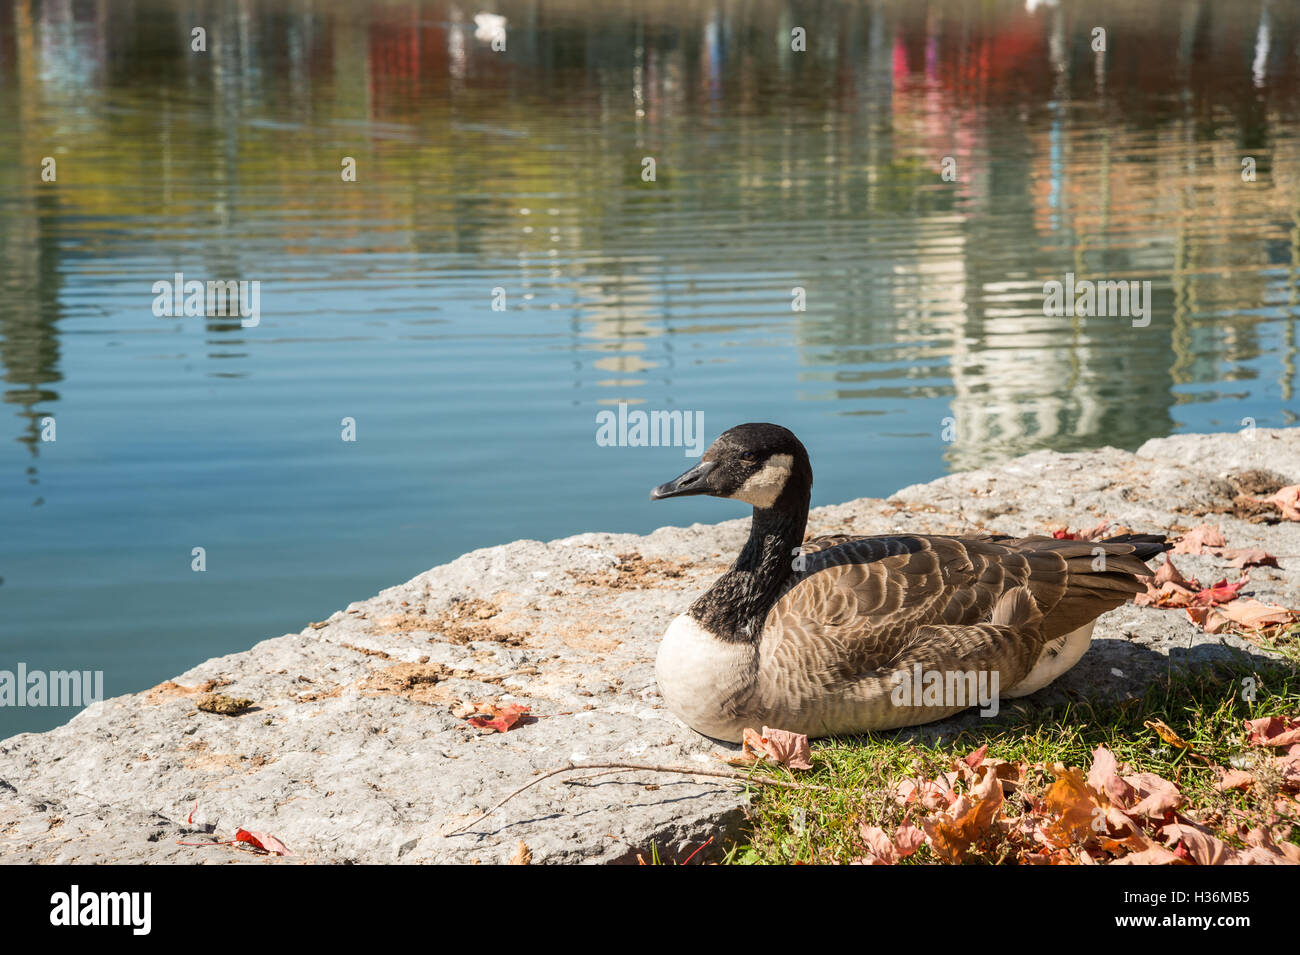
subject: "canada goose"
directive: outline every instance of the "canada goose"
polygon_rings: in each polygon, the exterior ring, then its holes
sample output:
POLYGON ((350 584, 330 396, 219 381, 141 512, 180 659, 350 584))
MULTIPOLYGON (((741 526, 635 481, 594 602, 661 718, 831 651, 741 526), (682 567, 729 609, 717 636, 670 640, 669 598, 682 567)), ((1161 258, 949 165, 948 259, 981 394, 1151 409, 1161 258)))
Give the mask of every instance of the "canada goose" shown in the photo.
POLYGON ((792 432, 774 424, 749 422, 722 433, 692 469, 651 491, 651 500, 701 494, 741 500, 754 506, 749 539, 732 566, 669 627, 658 651, 655 676, 669 709, 698 732, 717 739, 739 741, 745 727, 771 726, 815 736, 852 733, 926 723, 952 715, 976 701, 952 696, 899 696, 896 688, 916 675, 933 673, 960 691, 964 674, 985 674, 1003 698, 1024 696, 1048 684, 1074 665, 1088 647, 1095 619, 1144 589, 1134 576, 1152 573, 1144 562, 1167 549, 1163 536, 1129 535, 1096 541, 998 536, 826 536, 803 541, 813 479, 808 453, 792 432))

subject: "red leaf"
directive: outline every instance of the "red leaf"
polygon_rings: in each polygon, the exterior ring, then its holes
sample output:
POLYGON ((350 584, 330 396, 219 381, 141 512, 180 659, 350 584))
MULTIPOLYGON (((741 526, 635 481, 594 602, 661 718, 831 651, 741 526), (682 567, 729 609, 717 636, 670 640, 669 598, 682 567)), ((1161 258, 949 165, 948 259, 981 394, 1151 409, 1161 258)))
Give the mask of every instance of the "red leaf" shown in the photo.
POLYGON ((1225 578, 1212 586, 1204 589, 1194 595, 1191 603, 1195 606, 1207 607, 1228 602, 1237 598, 1239 592, 1249 580, 1248 575, 1244 574, 1237 583, 1229 584, 1225 578))
POLYGON ((469 724, 477 728, 491 728, 500 733, 506 732, 516 725, 522 716, 528 714, 530 707, 517 704, 509 704, 481 703, 475 705, 475 709, 482 715, 476 715, 468 719, 469 724))
POLYGON ((282 856, 291 856, 295 854, 276 837, 265 833, 246 830, 240 827, 235 834, 235 841, 248 843, 273 855, 282 856))

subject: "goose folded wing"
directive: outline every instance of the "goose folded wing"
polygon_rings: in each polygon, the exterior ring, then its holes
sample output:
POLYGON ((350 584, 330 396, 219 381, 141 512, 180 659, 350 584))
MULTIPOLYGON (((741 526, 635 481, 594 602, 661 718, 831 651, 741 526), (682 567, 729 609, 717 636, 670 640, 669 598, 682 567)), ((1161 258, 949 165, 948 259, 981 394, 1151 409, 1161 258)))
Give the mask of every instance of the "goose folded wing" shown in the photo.
POLYGON ((830 685, 914 664, 1020 669, 1026 658, 1031 666, 1044 641, 1072 631, 1122 603, 1143 588, 1134 575, 1151 573, 1141 559, 1151 547, 1125 540, 1093 542, 1045 538, 905 536, 820 538, 805 542, 806 565, 779 598, 767 617, 760 652, 766 664, 777 669, 794 667, 819 684, 830 685), (1026 590, 1041 620, 1031 627, 1010 617, 994 624, 994 613, 1005 594, 1018 588, 1026 590))

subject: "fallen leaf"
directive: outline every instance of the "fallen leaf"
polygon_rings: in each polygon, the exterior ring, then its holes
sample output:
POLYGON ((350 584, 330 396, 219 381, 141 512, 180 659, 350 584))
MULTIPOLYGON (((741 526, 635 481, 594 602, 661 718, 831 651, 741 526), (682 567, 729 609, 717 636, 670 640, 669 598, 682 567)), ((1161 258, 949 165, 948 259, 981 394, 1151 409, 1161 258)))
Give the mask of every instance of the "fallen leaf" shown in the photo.
POLYGON ((1139 606, 1154 606, 1162 608, 1178 608, 1190 606, 1195 595, 1202 587, 1195 578, 1185 578, 1177 569, 1167 552, 1164 561, 1151 577, 1138 577, 1146 584, 1147 592, 1134 596, 1134 603, 1139 606))
POLYGON ((477 728, 490 728, 499 733, 506 732, 516 725, 521 718, 529 713, 531 707, 512 703, 503 704, 491 703, 476 703, 473 709, 475 716, 470 716, 467 723, 477 728))
POLYGON ((1282 717, 1274 716, 1246 721, 1245 726, 1248 732, 1248 742, 1256 745, 1272 747, 1289 747, 1300 742, 1300 719, 1292 717, 1282 717))
POLYGON ((907 822, 904 822, 895 833, 893 841, 896 851, 900 858, 905 858, 915 853, 925 841, 925 835, 923 831, 907 822))
POLYGON ((1236 789, 1246 789, 1255 782, 1254 776, 1246 771, 1237 769, 1225 770, 1223 775, 1215 784, 1215 789, 1221 791, 1228 791, 1236 789))
POLYGON ((749 761, 770 759, 792 770, 807 770, 812 769, 808 736, 765 726, 761 735, 751 728, 746 728, 743 733, 741 760, 749 761))
POLYGON ((886 865, 893 864, 896 860, 893 841, 887 833, 880 827, 860 824, 860 836, 867 851, 861 862, 874 865, 886 865))
POLYGON ((993 829, 1003 802, 1002 784, 995 774, 988 773, 983 781, 966 794, 960 796, 948 809, 921 820, 921 826, 932 849, 943 862, 956 863, 965 861, 970 848, 993 829))
POLYGON ((1142 772, 1123 777, 1132 786, 1139 800, 1127 810, 1133 813, 1156 819, 1163 818, 1167 813, 1180 807, 1185 800, 1175 785, 1157 774, 1142 772))
POLYGON ((1045 833, 1056 847, 1064 847, 1076 841, 1086 841, 1096 831, 1093 827, 1100 806, 1095 794, 1087 784, 1080 769, 1069 769, 1060 773, 1044 798, 1044 807, 1059 817, 1045 828, 1045 833))
POLYGON ((1214 606, 1236 600, 1240 590, 1249 582, 1248 574, 1243 574, 1240 580, 1230 585, 1225 578, 1211 587, 1203 589, 1193 596, 1192 603, 1196 606, 1214 606))
POLYGON ((1104 519, 1092 528, 1080 530, 1079 534, 1082 540, 1097 540, 1106 534, 1112 523, 1109 519, 1104 519))
POLYGON ((1253 598, 1243 598, 1221 608, 1215 608, 1215 612, 1223 615, 1231 622, 1237 624, 1240 629, 1247 631, 1257 631, 1273 625, 1290 623, 1299 616, 1296 612, 1280 606, 1261 602, 1253 598))
POLYGON ((924 808, 933 810, 944 809, 953 803, 957 797, 953 791, 951 782, 943 775, 932 780, 922 779, 905 780, 896 786, 895 799, 903 806, 919 803, 924 808))
POLYGON ((1168 581, 1157 589, 1153 588, 1144 594, 1139 594, 1134 597, 1134 603, 1139 606, 1152 606, 1163 609, 1189 608, 1195 593, 1187 588, 1168 581))
POLYGON ((265 833, 239 828, 235 835, 235 841, 248 843, 273 855, 282 856, 293 856, 294 854, 287 846, 274 836, 265 833))
POLYGON ((1166 554, 1163 562, 1157 570, 1153 578, 1153 582, 1157 588, 1166 583, 1173 583, 1179 586, 1193 590, 1199 589, 1199 584, 1184 577, 1174 564, 1169 554, 1166 554))
POLYGON ((1187 860, 1181 858, 1165 847, 1153 844, 1146 849, 1125 855, 1114 860, 1110 865, 1183 865, 1188 864, 1187 860))
POLYGON ((1274 625, 1288 624, 1300 614, 1276 605, 1264 604, 1252 598, 1244 598, 1225 605, 1210 607, 1189 607, 1185 609, 1189 618, 1207 633, 1216 634, 1229 630, 1235 630, 1246 635, 1256 634, 1274 625))
POLYGON ((1244 851, 1234 851, 1227 864, 1258 865, 1286 865, 1297 864, 1292 854, 1287 854, 1261 847, 1253 847, 1244 851))
POLYGON ((857 864, 880 865, 891 865, 915 853, 925 841, 925 833, 905 821, 892 837, 882 828, 860 823, 859 830, 866 853, 854 862, 857 864))
POLYGON ((1292 745, 1285 755, 1277 757, 1273 760, 1273 766, 1282 775, 1282 788, 1300 791, 1300 743, 1292 745))
POLYGON ((1218 527, 1203 524, 1196 527, 1186 533, 1175 545, 1172 549, 1172 553, 1185 554, 1197 554, 1212 553, 1211 548, 1226 547, 1226 541, 1218 527))
POLYGON ((508 863, 511 865, 530 865, 532 860, 532 853, 528 846, 521 840, 519 840, 515 850, 508 863))
POLYGON ((1252 566, 1278 566, 1276 557, 1262 550, 1243 548, 1223 548, 1218 551, 1218 556, 1230 559, 1231 565, 1242 569, 1252 566))
POLYGON ((1201 865, 1244 865, 1294 864, 1288 856, 1262 845, 1253 846, 1245 850, 1237 850, 1211 834, 1191 825, 1179 823, 1172 823, 1162 828, 1162 833, 1168 837, 1177 839, 1180 849, 1185 849, 1192 860, 1201 865))
POLYGON ((1144 721, 1144 726, 1153 730, 1165 742, 1180 749, 1190 750, 1191 746, 1185 741, 1170 727, 1160 719, 1152 719, 1144 721))
POLYGON ((1282 488, 1265 500, 1277 507, 1284 519, 1294 521, 1300 521, 1300 485, 1292 485, 1282 488))
MULTIPOLYGON (((1140 831, 1132 816, 1162 819, 1171 811, 1182 804, 1183 798, 1175 785, 1153 773, 1139 773, 1121 776, 1114 756, 1104 747, 1099 747, 1094 753, 1094 762, 1087 779, 1088 786, 1099 796, 1104 795, 1111 804, 1104 816, 1110 828, 1121 832, 1128 830, 1136 841, 1127 836, 1124 843, 1134 849, 1145 848, 1149 843, 1140 831)), ((1093 830, 1099 829, 1094 823, 1093 830)))
POLYGON ((1193 861, 1201 865, 1226 865, 1233 854, 1232 848, 1214 836, 1189 825, 1178 823, 1172 823, 1161 828, 1162 834, 1174 841, 1185 850, 1193 861))
POLYGON ((1087 776, 1086 784, 1099 794, 1104 794, 1114 804, 1121 807, 1128 807, 1137 802, 1139 798, 1133 787, 1119 776, 1117 762, 1113 754, 1105 747, 1099 746, 1093 753, 1093 764, 1087 776))

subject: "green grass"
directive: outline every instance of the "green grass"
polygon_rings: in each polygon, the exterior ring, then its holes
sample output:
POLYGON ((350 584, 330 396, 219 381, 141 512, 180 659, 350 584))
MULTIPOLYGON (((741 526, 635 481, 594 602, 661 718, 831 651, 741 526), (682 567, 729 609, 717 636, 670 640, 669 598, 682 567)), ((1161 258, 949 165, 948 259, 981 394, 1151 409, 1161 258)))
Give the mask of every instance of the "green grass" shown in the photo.
POLYGON ((1285 626, 1275 626, 1250 636, 1251 640, 1263 649, 1278 654, 1295 666, 1300 666, 1300 622, 1285 626))
MULTIPOLYGON (((1153 772, 1175 783, 1188 801, 1181 811, 1219 831, 1220 837, 1236 843, 1230 831, 1240 821, 1266 820, 1271 814, 1277 788, 1267 761, 1278 752, 1247 744, 1243 722, 1249 718, 1300 713, 1300 672, 1287 660, 1264 668, 1246 663, 1205 667, 1152 684, 1142 698, 1103 704, 1078 702, 1050 709, 1006 705, 997 719, 930 745, 900 739, 890 734, 813 741, 814 770, 797 775, 797 781, 830 788, 831 792, 793 791, 762 787, 754 791, 748 839, 727 848, 724 861, 733 864, 845 863, 862 854, 857 831, 860 821, 891 831, 903 821, 905 811, 891 796, 898 783, 921 774, 930 779, 952 768, 953 761, 988 743, 988 756, 1031 765, 1059 763, 1088 770, 1096 746, 1104 745, 1137 771, 1153 772), (1217 765, 1251 770, 1260 780, 1249 792, 1218 792, 1213 787, 1216 777, 1211 768, 1185 751, 1165 744, 1144 722, 1162 719, 1199 753, 1217 765), (1254 679, 1254 700, 1242 699, 1245 679, 1254 679)), ((1047 788, 1054 776, 1031 770, 1024 781, 1024 793, 1047 788)), ((925 864, 937 861, 926 846, 903 864, 925 864)), ((996 863, 1002 859, 987 856, 977 861, 996 863)))

